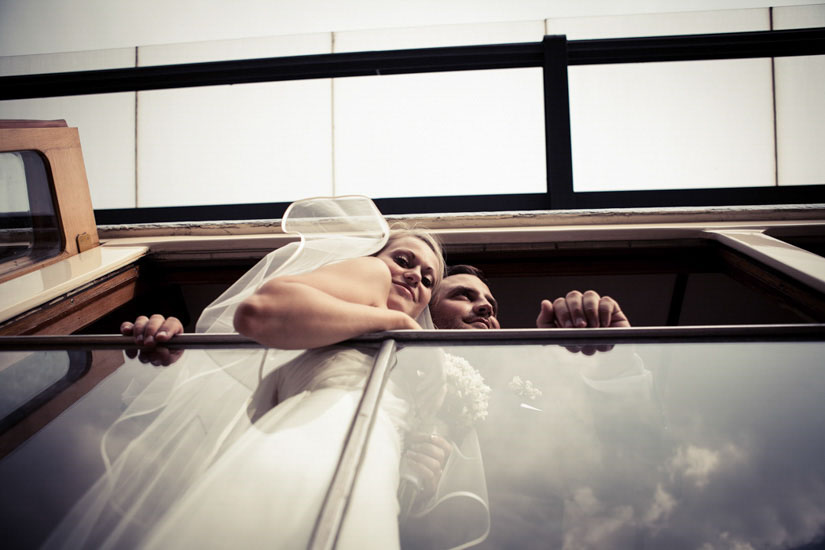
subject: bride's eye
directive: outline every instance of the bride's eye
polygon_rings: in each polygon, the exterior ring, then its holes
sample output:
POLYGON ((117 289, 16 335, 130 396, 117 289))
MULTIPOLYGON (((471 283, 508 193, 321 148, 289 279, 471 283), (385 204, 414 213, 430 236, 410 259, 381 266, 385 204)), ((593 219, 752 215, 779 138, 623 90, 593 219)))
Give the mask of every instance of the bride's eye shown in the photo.
POLYGON ((394 260, 399 266, 404 267, 408 267, 409 263, 408 259, 404 256, 403 255, 399 255, 394 257, 394 260))
POLYGON ((431 288, 433 285, 433 280, 428 277, 424 277, 422 280, 422 285, 427 288, 431 288))

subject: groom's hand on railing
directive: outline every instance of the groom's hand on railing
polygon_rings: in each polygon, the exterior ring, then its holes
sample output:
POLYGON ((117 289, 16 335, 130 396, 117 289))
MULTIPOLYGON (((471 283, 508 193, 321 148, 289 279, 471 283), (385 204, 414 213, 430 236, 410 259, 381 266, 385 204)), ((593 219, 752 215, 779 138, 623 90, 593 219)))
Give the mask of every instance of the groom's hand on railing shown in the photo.
MULTIPOLYGON (((577 290, 569 291, 564 297, 559 297, 552 301, 548 300, 542 300, 540 312, 536 320, 536 328, 598 328, 631 327, 629 321, 619 305, 614 299, 608 296, 601 296, 591 289, 583 293, 577 290)), ((614 347, 610 345, 589 346, 565 346, 568 350, 574 353, 581 352, 587 355, 592 355, 598 351, 608 351, 614 347)))
POLYGON ((182 323, 175 317, 164 317, 158 314, 154 314, 149 318, 145 316, 139 316, 134 323, 128 321, 121 324, 120 333, 126 336, 133 336, 138 349, 126 349, 127 356, 131 358, 137 357, 142 363, 150 363, 156 366, 167 366, 178 360, 182 354, 183 350, 171 350, 162 345, 171 340, 174 336, 183 332, 182 323))

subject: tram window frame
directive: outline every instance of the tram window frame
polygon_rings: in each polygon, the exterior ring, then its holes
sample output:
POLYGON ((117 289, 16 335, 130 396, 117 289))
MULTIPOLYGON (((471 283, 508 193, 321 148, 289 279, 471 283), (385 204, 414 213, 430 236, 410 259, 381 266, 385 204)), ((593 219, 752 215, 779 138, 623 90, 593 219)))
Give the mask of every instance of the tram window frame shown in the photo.
POLYGON ((26 151, 8 151, 0 152, 0 159, 19 159, 19 164, 12 160, 0 164, 18 164, 21 170, 17 174, 13 169, 2 178, 7 183, 8 201, 0 214, 2 221, 0 235, 0 276, 37 262, 57 256, 64 248, 63 238, 59 231, 59 223, 53 190, 48 173, 46 159, 36 151, 26 151))
MULTIPOLYGON (((30 120, 0 120, 0 154, 10 153, 23 155, 32 231, 32 243, 27 254, 15 254, 0 263, 0 279, 1 283, 80 253, 98 245, 99 239, 81 149, 78 130, 68 126, 65 120, 36 121, 30 120), (40 212, 44 213, 42 224, 40 212)), ((1 217, 13 216, 18 213, 2 212, 1 217)))

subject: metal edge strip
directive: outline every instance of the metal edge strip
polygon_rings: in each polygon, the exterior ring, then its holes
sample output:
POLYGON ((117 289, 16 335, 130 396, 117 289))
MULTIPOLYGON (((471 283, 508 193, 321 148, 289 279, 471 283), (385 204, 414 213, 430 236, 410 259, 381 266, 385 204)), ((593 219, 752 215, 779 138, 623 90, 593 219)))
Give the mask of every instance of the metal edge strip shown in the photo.
POLYGON ((366 450, 367 441, 373 425, 383 389, 388 379, 391 362, 395 357, 396 345, 395 340, 389 339, 383 341, 366 384, 343 448, 337 467, 311 536, 308 548, 315 550, 326 550, 334 548, 341 528, 366 450))

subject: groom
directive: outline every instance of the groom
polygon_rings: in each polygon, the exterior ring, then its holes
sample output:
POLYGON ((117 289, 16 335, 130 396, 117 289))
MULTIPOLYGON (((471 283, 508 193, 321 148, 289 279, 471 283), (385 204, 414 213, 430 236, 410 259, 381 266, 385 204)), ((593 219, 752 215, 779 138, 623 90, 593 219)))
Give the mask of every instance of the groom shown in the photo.
MULTIPOLYGON (((481 270, 470 265, 455 265, 447 268, 447 273, 430 301, 430 310, 435 326, 440 329, 500 329, 497 317, 498 305, 481 270)), ((584 293, 574 290, 552 301, 542 300, 536 323, 536 328, 546 328, 629 327, 630 323, 617 302, 611 298, 589 290, 584 293)))
MULTIPOLYGON (((479 424, 478 431, 485 467, 492 524, 490 533, 482 548, 501 548, 511 546, 538 548, 561 546, 564 534, 562 524, 566 505, 557 486, 559 463, 562 467, 569 462, 567 454, 573 454, 584 460, 589 451, 589 445, 566 450, 553 443, 554 439, 564 439, 555 413, 565 414, 570 411, 557 403, 570 398, 569 391, 583 391, 577 377, 566 363, 581 364, 572 356, 568 359, 551 350, 545 350, 538 361, 516 361, 506 369, 488 370, 488 375, 504 379, 486 381, 506 391, 493 391, 490 399, 488 420, 479 424), (544 397, 518 398, 507 391, 506 379, 524 378, 528 387, 543 388, 544 397), (536 407, 520 405, 524 401, 536 407)), ((457 265, 450 267, 430 303, 430 310, 435 326, 440 329, 499 329, 498 305, 482 272, 473 266, 457 265)), ((542 300, 536 322, 536 328, 630 327, 630 323, 616 301, 590 290, 583 293, 574 290, 554 300, 542 300)), ((448 456, 433 445, 429 457, 441 460, 435 471, 438 476, 448 456)), ((612 346, 567 347, 591 356, 597 351, 608 351, 612 346)))

